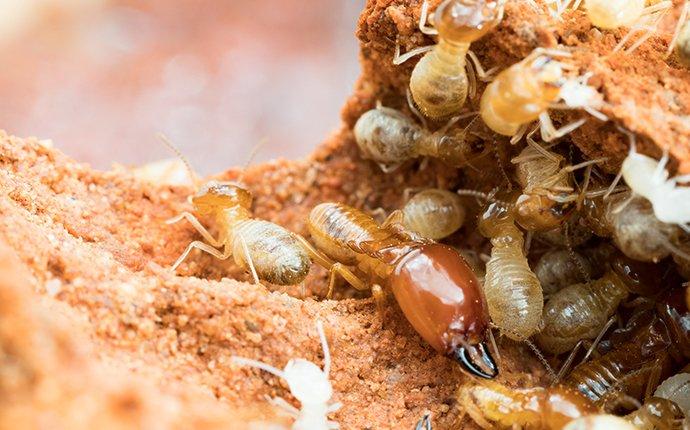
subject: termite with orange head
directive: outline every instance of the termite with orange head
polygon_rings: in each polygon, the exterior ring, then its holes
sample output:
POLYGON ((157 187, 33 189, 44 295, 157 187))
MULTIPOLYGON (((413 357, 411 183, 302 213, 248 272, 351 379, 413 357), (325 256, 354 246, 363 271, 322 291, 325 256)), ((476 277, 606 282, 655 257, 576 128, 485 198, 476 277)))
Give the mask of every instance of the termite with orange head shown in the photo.
MULTIPOLYGON (((305 249, 300 243, 296 234, 274 223, 253 218, 251 207, 253 198, 251 192, 238 182, 224 182, 210 181, 198 187, 196 193, 190 198, 197 214, 202 216, 209 215, 215 217, 221 235, 216 239, 192 213, 186 211, 166 221, 169 225, 185 219, 199 232, 205 241, 192 241, 171 268, 175 271, 193 249, 198 249, 224 261, 233 255, 236 265, 251 271, 256 283, 263 280, 280 285, 296 285, 303 281, 310 269, 311 261, 305 249)), ((199 184, 198 178, 187 161, 162 135, 165 143, 176 151, 186 164, 195 184, 199 184)))
MULTIPOLYGON (((394 64, 401 64, 413 55, 429 50, 416 65, 410 78, 410 91, 415 102, 424 116, 436 121, 444 120, 459 114, 467 98, 470 85, 466 71, 466 57, 468 56, 470 44, 485 35, 500 22, 506 0, 446 0, 439 5, 434 14, 434 30, 427 30, 425 26, 427 5, 424 1, 420 22, 420 29, 427 34, 438 34, 438 43, 430 48, 418 48, 403 56, 395 55, 394 64)), ((475 56, 470 55, 480 76, 485 75, 475 56)))
POLYGON ((556 57, 571 57, 569 52, 560 50, 537 48, 528 57, 500 72, 486 88, 482 96, 480 106, 480 115, 488 127, 500 135, 510 136, 513 144, 521 139, 533 121, 539 120, 542 139, 547 142, 566 135, 582 125, 586 119, 578 120, 559 129, 555 129, 547 110, 553 108, 575 109, 580 107, 604 122, 609 119, 597 110, 603 103, 602 96, 593 88, 585 83, 589 78, 588 74, 578 77, 568 77, 565 72, 570 66, 555 60, 556 57))
POLYGON ((357 209, 338 203, 321 203, 311 211, 307 223, 312 238, 318 249, 312 251, 315 261, 330 270, 329 291, 333 289, 336 275, 342 275, 355 289, 366 290, 371 288, 345 266, 353 266, 373 283, 389 286, 407 319, 423 339, 438 351, 455 359, 469 374, 483 378, 494 378, 499 372, 486 342, 489 319, 483 296, 477 279, 470 267, 455 250, 447 246, 423 239, 405 229, 395 216, 380 225, 371 217, 357 209))

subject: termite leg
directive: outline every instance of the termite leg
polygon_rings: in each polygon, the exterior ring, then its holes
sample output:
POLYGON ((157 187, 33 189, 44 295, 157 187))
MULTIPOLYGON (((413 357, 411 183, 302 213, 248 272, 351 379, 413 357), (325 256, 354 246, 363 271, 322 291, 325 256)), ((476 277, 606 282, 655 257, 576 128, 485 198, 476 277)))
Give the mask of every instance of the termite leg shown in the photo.
POLYGON ((429 4, 428 0, 424 0, 421 7, 419 23, 418 22, 419 29, 423 34, 430 35, 437 35, 438 31, 434 28, 427 25, 429 16, 428 10, 429 8, 429 4))
POLYGON ((215 247, 219 247, 223 244, 222 240, 214 238, 195 216, 189 212, 185 211, 176 216, 165 221, 166 224, 173 224, 185 219, 199 232, 206 242, 210 244, 215 247))
POLYGON ((367 290, 368 286, 346 267, 340 263, 334 263, 326 256, 311 245, 305 238, 300 235, 295 235, 295 237, 302 245, 313 260, 319 265, 329 270, 329 282, 327 298, 331 299, 335 284, 335 278, 336 274, 340 275, 353 287, 358 290, 367 290))
POLYGON ((565 136, 581 126, 586 122, 586 119, 579 120, 566 125, 558 129, 556 129, 552 122, 548 112, 543 112, 539 117, 542 140, 549 142, 555 139, 565 136))
POLYGON ((567 358, 564 362, 555 379, 554 384, 561 380, 565 375, 568 371, 573 362, 577 352, 583 344, 583 341, 579 341, 571 351, 567 358))
POLYGON ((378 312, 382 322, 382 327, 385 320, 386 296, 385 292, 380 285, 374 284, 371 289, 372 293, 372 297, 374 298, 378 312))
POLYGON ((251 257, 247 244, 242 235, 239 236, 243 250, 245 261, 249 267, 256 285, 260 285, 260 281, 251 257))
POLYGON ((284 411, 288 414, 293 418, 299 418, 299 410, 290 404, 284 399, 281 397, 273 397, 275 398, 267 397, 270 404, 284 411))
POLYGON ((226 245, 223 253, 204 242, 198 241, 192 241, 171 268, 172 271, 175 271, 179 265, 183 262, 191 251, 191 250, 195 248, 208 253, 221 260, 225 260, 231 256, 232 254, 231 248, 226 245))
POLYGON ((398 65, 402 64, 414 56, 422 54, 428 51, 432 50, 435 45, 429 45, 415 48, 403 54, 400 53, 400 46, 396 41, 395 53, 393 59, 393 64, 398 65))
POLYGON ((388 230, 403 240, 408 241, 412 241, 424 243, 429 243, 428 239, 424 238, 418 234, 407 229, 403 226, 404 213, 400 210, 396 210, 391 212, 381 225, 381 228, 388 230))
POLYGON ((485 82, 489 82, 493 80, 493 76, 498 69, 498 67, 494 67, 486 71, 484 69, 481 64, 479 59, 473 51, 469 50, 468 55, 472 63, 477 76, 481 81, 485 82))
POLYGON ((616 316, 612 316, 607 322, 594 340, 588 349, 585 355, 580 364, 585 363, 590 357, 601 340, 610 327, 613 325, 616 320, 616 316))

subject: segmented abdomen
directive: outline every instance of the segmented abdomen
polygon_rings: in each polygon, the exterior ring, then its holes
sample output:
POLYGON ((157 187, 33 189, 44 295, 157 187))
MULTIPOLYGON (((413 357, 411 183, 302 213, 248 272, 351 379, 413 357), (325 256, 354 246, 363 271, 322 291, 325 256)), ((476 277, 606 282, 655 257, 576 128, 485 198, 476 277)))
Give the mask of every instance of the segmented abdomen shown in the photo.
POLYGON ((294 285, 300 283, 307 275, 310 269, 311 261, 303 246, 298 242, 293 233, 276 224, 262 220, 249 219, 240 221, 233 225, 231 232, 231 242, 235 263, 248 270, 249 265, 247 264, 241 238, 246 242, 249 255, 260 279, 264 279, 269 282, 281 285, 294 285))
MULTIPOLYGON (((486 273, 484 289, 490 315, 492 320, 501 330, 505 335, 515 340, 525 340, 538 330, 543 308, 543 295, 541 286, 536 276, 529 267, 527 261, 522 252, 522 241, 520 235, 520 240, 513 240, 508 243, 497 243, 503 239, 492 239, 493 246, 490 260, 486 266, 486 273)), ((515 229, 518 235, 522 234, 515 229)))
POLYGON ((308 228, 317 247, 333 259, 347 265, 353 265, 357 263, 357 253, 350 248, 348 242, 358 243, 370 241, 379 241, 387 238, 391 235, 380 228, 374 219, 363 212, 349 206, 337 203, 322 203, 313 208, 308 218, 308 228))
POLYGON ((400 163, 418 156, 417 145, 424 132, 409 117, 396 110, 382 107, 367 111, 357 121, 354 128, 354 135, 363 157, 379 163, 392 164, 400 163))

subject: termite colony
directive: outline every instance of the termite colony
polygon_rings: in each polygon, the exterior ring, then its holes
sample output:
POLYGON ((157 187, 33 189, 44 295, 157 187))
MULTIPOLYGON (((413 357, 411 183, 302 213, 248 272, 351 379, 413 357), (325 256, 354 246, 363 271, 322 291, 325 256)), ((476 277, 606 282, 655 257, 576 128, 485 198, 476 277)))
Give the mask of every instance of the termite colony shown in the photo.
MULTIPOLYGON (((500 166, 499 182, 482 189, 428 189, 419 191, 379 223, 367 212, 335 201, 315 204, 305 222, 311 240, 251 216, 251 193, 239 184, 208 183, 191 199, 198 214, 214 214, 222 236, 213 238, 189 212, 178 216, 190 221, 208 243, 193 242, 174 267, 195 247, 221 258, 234 257, 236 262, 253 273, 255 280, 294 285, 302 282, 313 262, 329 270, 327 299, 331 298, 340 278, 359 291, 370 291, 380 307, 390 291, 409 323, 430 347, 454 360, 471 378, 457 390, 458 405, 467 417, 483 428, 619 428, 679 429, 690 424, 690 316, 684 286, 690 271, 690 175, 669 177, 667 154, 658 160, 637 152, 636 136, 623 128, 619 135, 629 143, 629 151, 616 176, 604 172, 605 158, 586 160, 568 140, 569 134, 588 121, 607 122, 605 98, 588 83, 591 74, 575 66, 576 51, 565 46, 538 49, 503 70, 485 72, 470 47, 498 26, 505 13, 506 0, 444 0, 432 14, 426 2, 421 5, 420 32, 437 38, 437 44, 393 55, 396 66, 422 53, 409 79, 408 108, 395 109, 378 104, 360 116, 352 131, 363 158, 378 164, 386 175, 415 158, 430 157, 471 174, 473 161, 500 149, 510 155, 510 162, 500 166), (551 377, 549 386, 515 389, 494 379, 502 372, 494 332, 505 342, 525 343, 539 356, 551 377), (550 110, 576 110, 581 117, 558 128, 551 120, 550 110), (464 241, 457 232, 478 232, 485 241, 474 249, 454 248, 464 241)), ((631 27, 615 49, 632 52, 653 34, 655 26, 671 6, 670 1, 556 0, 531 3, 556 19, 570 13, 584 13, 600 31, 631 27), (629 47, 629 34, 644 33, 629 47)), ((323 371, 305 360, 290 361, 283 371, 254 360, 236 358, 237 363, 254 366, 286 379, 293 394, 302 404, 301 411, 278 400, 296 418, 294 428, 337 428, 326 416, 337 409, 327 403, 333 393, 328 378, 330 359, 323 330, 319 324, 326 365, 323 371), (321 391, 307 392, 302 385, 310 374, 321 391)), ((685 4, 670 50, 683 62, 690 62, 690 32, 685 4)), ((432 428, 431 416, 425 413, 415 428, 432 428)))

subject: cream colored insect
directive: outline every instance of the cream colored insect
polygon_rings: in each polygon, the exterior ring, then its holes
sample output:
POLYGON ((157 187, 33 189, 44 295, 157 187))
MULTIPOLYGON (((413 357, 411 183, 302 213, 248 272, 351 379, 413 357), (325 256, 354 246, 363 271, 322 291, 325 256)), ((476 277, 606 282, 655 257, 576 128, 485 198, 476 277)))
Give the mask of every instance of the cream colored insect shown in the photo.
POLYGON ((505 335, 514 340, 524 341, 538 331, 543 307, 543 292, 538 279, 530 268, 523 252, 524 244, 523 233, 515 226, 513 208, 501 203, 490 203, 479 219, 479 232, 491 240, 492 248, 490 260, 486 263, 486 273, 484 283, 484 292, 492 321, 505 335))
POLYGON ((465 164, 473 157, 472 150, 466 139, 466 131, 469 125, 464 130, 451 129, 455 122, 464 116, 460 116, 448 122, 445 127, 433 132, 419 126, 410 117, 397 110, 380 106, 364 113, 357 121, 354 128, 355 139, 360 149, 363 158, 376 161, 385 173, 393 170, 406 161, 416 158, 426 156, 440 159, 451 166, 459 167, 465 164))
POLYGON ((639 430, 636 426, 622 418, 614 415, 606 414, 597 414, 595 415, 590 415, 579 418, 572 421, 565 426, 562 430, 639 430))
MULTIPOLYGON (((415 55, 428 51, 416 65, 410 78, 410 91, 415 102, 425 116, 434 120, 443 120, 459 114, 466 100, 469 88, 475 84, 469 82, 466 71, 466 57, 471 43, 479 39, 499 23, 502 18, 505 0, 446 0, 436 9, 433 19, 435 30, 426 29, 426 21, 428 2, 423 3, 419 29, 426 34, 438 34, 438 43, 430 47, 418 48, 401 57, 397 51, 393 64, 400 64, 415 55)), ((469 54, 478 73, 482 79, 487 76, 474 54, 469 54)))
POLYGON ((612 51, 616 52, 623 48, 633 35, 642 32, 642 36, 625 51, 630 54, 656 32, 657 25, 666 12, 673 6, 673 2, 669 0, 583 0, 568 0, 562 1, 556 0, 558 16, 569 7, 576 9, 582 4, 590 20, 594 26, 607 30, 611 30, 623 27, 630 27, 629 31, 612 51))
POLYGON ((326 418, 329 414, 338 410, 342 405, 338 403, 328 404, 333 394, 333 389, 329 379, 331 360, 329 349, 321 321, 317 321, 317 328, 324 355, 324 366, 323 370, 313 363, 305 359, 299 358, 289 360, 283 371, 265 363, 251 359, 233 356, 232 361, 237 364, 258 368, 281 378, 287 382, 290 392, 301 404, 301 409, 296 409, 280 397, 271 399, 271 403, 286 410, 295 420, 292 426, 292 430, 322 430, 339 429, 339 424, 326 418))
POLYGON ((442 239, 450 235, 462 227, 466 214, 466 209, 459 195, 450 191, 439 189, 426 189, 416 194, 406 203, 402 209, 391 214, 393 220, 400 218, 403 226, 408 230, 416 233, 425 238, 436 240, 442 239))
POLYGON ((567 134, 584 124, 585 119, 578 120, 559 129, 555 128, 548 113, 548 109, 570 109, 581 108, 602 121, 608 121, 607 117, 597 110, 604 104, 602 96, 593 88, 587 85, 589 74, 578 77, 569 77, 564 72, 571 67, 554 59, 556 57, 571 57, 569 52, 560 50, 537 48, 528 57, 500 72, 486 88, 482 96, 480 106, 480 115, 488 127, 500 135, 511 136, 511 143, 519 141, 526 132, 532 122, 538 120, 542 139, 548 142, 567 134))
POLYGON ((682 372, 668 378, 659 385, 654 393, 654 396, 666 399, 672 401, 677 404, 684 413, 690 420, 690 373, 688 373, 689 369, 686 367, 687 372, 682 372))
MULTIPOLYGON (((250 270, 256 283, 261 279, 278 285, 296 285, 303 281, 311 268, 311 260, 306 249, 302 244, 303 238, 274 223, 253 218, 251 207, 253 198, 250 192, 238 183, 209 181, 199 188, 191 200, 196 212, 201 215, 210 215, 215 218, 220 230, 220 236, 216 239, 192 213, 186 211, 166 221, 167 224, 173 224, 185 219, 201 234, 205 242, 196 240, 190 243, 171 268, 174 272, 194 248, 210 254, 223 261, 233 255, 237 266, 250 270)), ((191 177, 198 184, 196 176, 186 160, 169 141, 164 140, 168 146, 175 150, 188 167, 191 177)))
POLYGON ((534 272, 542 286, 545 296, 551 295, 559 291, 568 286, 587 281, 593 276, 594 270, 589 260, 585 256, 578 252, 571 252, 565 249, 555 249, 546 253, 539 259, 534 267, 534 272))

